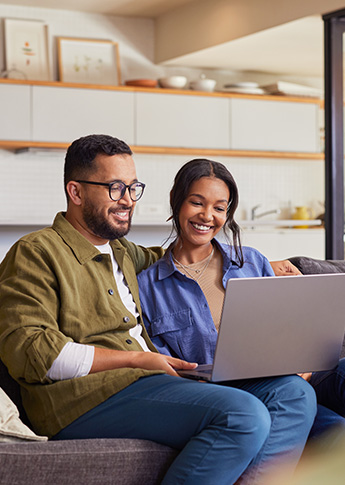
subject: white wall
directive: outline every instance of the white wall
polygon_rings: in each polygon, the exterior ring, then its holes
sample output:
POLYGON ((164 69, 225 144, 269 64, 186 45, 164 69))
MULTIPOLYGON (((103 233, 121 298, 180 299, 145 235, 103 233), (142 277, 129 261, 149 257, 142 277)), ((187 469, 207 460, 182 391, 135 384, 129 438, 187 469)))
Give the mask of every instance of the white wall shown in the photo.
MULTIPOLYGON (((64 152, 57 153, 43 152, 36 154, 30 153, 17 155, 12 152, 0 153, 0 207, 7 207, 8 216, 15 215, 20 222, 20 226, 0 225, 0 261, 9 247, 20 236, 37 228, 50 224, 56 212, 66 208, 62 177, 64 152), (49 189, 53 182, 61 185, 61 190, 59 194, 49 189), (29 219, 38 221, 35 227, 24 225, 29 219), (38 200, 41 204, 40 215, 34 213, 38 200), (41 182, 35 190, 31 189, 38 177, 41 182), (13 170, 7 169, 16 166, 15 175, 13 170)), ((310 161, 267 159, 253 159, 218 157, 217 160, 223 162, 233 174, 238 185, 240 194, 240 203, 237 213, 237 220, 250 218, 250 210, 254 205, 262 204, 258 212, 280 208, 282 218, 289 218, 296 205, 306 205, 312 207, 316 215, 324 210, 319 202, 324 200, 324 177, 322 161, 310 161)), ((169 215, 169 201, 168 196, 177 170, 192 157, 134 154, 138 178, 147 185, 142 199, 138 202, 131 232, 130 239, 144 245, 160 244, 169 235, 170 225, 164 222, 169 215), (148 219, 148 212, 150 220, 156 224, 149 227, 136 227, 136 225, 148 219)), ((279 259, 277 251, 271 256, 279 259)))
MULTIPOLYGON (((178 74, 185 75, 190 81, 198 78, 201 73, 206 73, 210 77, 217 80, 217 89, 221 88, 224 83, 243 81, 256 81, 262 84, 268 84, 277 80, 283 80, 304 84, 323 89, 323 80, 319 78, 304 78, 293 76, 286 76, 282 79, 279 74, 254 72, 248 71, 242 72, 206 69, 188 69, 184 67, 172 67, 154 64, 154 24, 152 19, 120 17, 90 13, 42 8, 17 6, 0 4, 0 19, 7 18, 14 18, 42 20, 49 25, 49 50, 51 54, 51 64, 54 81, 58 79, 56 38, 62 36, 79 37, 112 40, 119 43, 120 60, 122 75, 122 80, 144 78, 157 78, 171 74, 178 74)), ((4 56, 4 49, 0 49, 0 69, 4 69, 5 65, 4 56)), ((0 22, 0 38, 3 39, 3 23, 0 22)))
MULTIPOLYGON (((64 36, 107 39, 119 42, 122 80, 137 78, 157 78, 168 73, 186 75, 189 80, 196 79, 202 70, 158 66, 153 63, 154 40, 153 21, 146 19, 123 18, 78 12, 6 5, 0 5, 0 18, 20 18, 44 20, 49 26, 52 73, 57 80, 56 36, 64 36)), ((312 206, 316 212, 322 212, 322 206, 318 203, 324 201, 324 178, 322 161, 308 161, 268 159, 252 159, 219 157, 218 160, 224 162, 232 172, 239 186, 241 199, 238 218, 246 218, 252 206, 260 203, 262 211, 279 208, 287 215, 295 205, 305 205, 312 206)), ((26 217, 29 213, 32 220, 35 201, 40 200, 44 209, 44 220, 38 221, 39 226, 50 224, 56 211, 66 209, 62 183, 62 170, 64 153, 17 154, 0 149, 0 204, 7 207, 9 214, 13 211, 20 215, 20 226, 0 225, 0 260, 14 240, 38 226, 25 226, 26 217), (50 181, 61 178, 61 196, 53 195, 49 190, 50 181), (30 191, 30 181, 33 177, 41 180, 40 190, 30 191), (16 165, 16 178, 10 178, 8 174, 8 166, 16 165)), ((145 195, 138 205, 137 221, 143 220, 147 211, 151 212, 151 218, 159 222, 165 219, 168 213, 168 194, 175 174, 179 167, 191 157, 182 156, 144 155, 137 154, 135 158, 140 179, 148 184, 145 195)), ((131 236, 132 240, 144 244, 161 243, 169 232, 167 228, 155 226, 150 228, 134 227, 131 236)), ((234 72, 214 71, 208 75, 218 80, 219 84, 235 77, 234 72)), ((254 78, 261 82, 270 82, 276 80, 278 76, 256 73, 254 78)), ((4 68, 4 53, 0 49, 0 68, 4 68)), ((322 85, 322 80, 316 79, 311 85, 322 85)), ((247 79, 253 79, 254 74, 246 73, 247 79)), ((0 36, 3 36, 3 26, 1 22, 0 27, 0 36)), ((245 73, 238 73, 238 78, 242 80, 245 73)))

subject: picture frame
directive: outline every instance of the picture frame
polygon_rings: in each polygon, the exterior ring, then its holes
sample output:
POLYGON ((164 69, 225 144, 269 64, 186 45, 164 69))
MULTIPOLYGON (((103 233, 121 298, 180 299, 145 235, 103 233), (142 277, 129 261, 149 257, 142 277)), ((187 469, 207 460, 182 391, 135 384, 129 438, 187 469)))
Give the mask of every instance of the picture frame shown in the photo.
POLYGON ((121 85, 121 76, 118 44, 114 41, 82 38, 58 37, 58 61, 59 79, 61 82, 102 85, 121 85))
POLYGON ((48 44, 48 25, 43 22, 45 21, 6 18, 4 21, 5 47, 5 61, 6 77, 13 79, 24 79, 38 81, 51 81, 50 62, 48 44))

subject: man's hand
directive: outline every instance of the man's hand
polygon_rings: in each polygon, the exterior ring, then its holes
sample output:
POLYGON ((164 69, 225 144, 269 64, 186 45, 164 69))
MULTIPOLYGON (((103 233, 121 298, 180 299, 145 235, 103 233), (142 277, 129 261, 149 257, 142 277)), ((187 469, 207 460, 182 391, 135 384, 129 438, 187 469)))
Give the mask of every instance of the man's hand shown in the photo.
POLYGON ((161 370, 165 371, 168 375, 179 376, 175 370, 176 369, 185 370, 189 370, 197 368, 197 363, 192 363, 165 355, 157 353, 151 352, 133 352, 133 364, 130 366, 133 367, 143 368, 149 370, 161 370))
POLYGON ((276 276, 284 276, 299 275, 303 274, 288 260, 284 260, 282 261, 276 261, 270 262, 272 268, 276 276))
POLYGON ((91 368, 90 373, 100 372, 101 371, 127 367, 134 368, 140 368, 150 370, 162 370, 170 375, 176 376, 178 375, 175 369, 183 369, 188 370, 197 368, 197 363, 192 363, 165 355, 153 352, 129 351, 125 351, 106 349, 95 347, 94 360, 91 368))

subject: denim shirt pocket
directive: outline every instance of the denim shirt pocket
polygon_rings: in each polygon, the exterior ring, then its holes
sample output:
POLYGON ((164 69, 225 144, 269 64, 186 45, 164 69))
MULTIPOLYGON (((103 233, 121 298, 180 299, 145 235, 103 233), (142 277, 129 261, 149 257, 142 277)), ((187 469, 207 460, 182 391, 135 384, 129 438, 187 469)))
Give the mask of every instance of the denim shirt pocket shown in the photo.
POLYGON ((151 323, 149 333, 154 343, 159 340, 163 344, 169 346, 170 352, 180 358, 186 359, 187 357, 185 350, 188 349, 188 345, 193 335, 193 328, 190 308, 172 313, 168 313, 155 318, 151 323), (186 345, 184 343, 185 339, 188 341, 186 345))
POLYGON ((189 308, 185 310, 181 310, 177 312, 173 313, 168 313, 160 316, 153 319, 150 326, 151 332, 151 336, 153 337, 170 332, 179 331, 184 329, 188 327, 192 324, 191 317, 191 313, 189 308))
POLYGON ((173 313, 168 313, 155 318, 151 323, 150 328, 150 336, 154 344, 159 348, 165 347, 169 352, 169 354, 188 361, 195 362, 205 362, 205 337, 193 320, 191 309, 186 309, 173 313))

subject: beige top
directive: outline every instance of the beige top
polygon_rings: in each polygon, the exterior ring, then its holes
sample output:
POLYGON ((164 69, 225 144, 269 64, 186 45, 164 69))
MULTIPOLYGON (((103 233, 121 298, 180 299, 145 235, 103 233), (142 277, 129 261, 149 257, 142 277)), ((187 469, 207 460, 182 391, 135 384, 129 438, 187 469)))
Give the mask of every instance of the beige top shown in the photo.
POLYGON ((209 306, 213 321, 218 332, 220 322, 222 309, 224 300, 225 292, 222 282, 222 277, 223 273, 222 269, 223 263, 223 259, 220 251, 214 246, 214 253, 204 271, 203 268, 208 259, 208 257, 202 261, 188 265, 187 270, 175 261, 176 265, 180 272, 190 278, 192 274, 194 279, 195 279, 201 288, 205 296, 209 306), (196 273, 197 269, 201 269, 200 274, 196 273))

